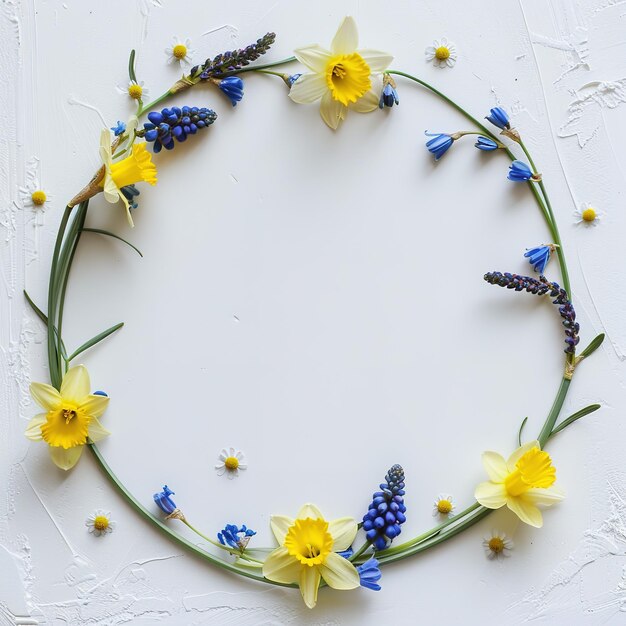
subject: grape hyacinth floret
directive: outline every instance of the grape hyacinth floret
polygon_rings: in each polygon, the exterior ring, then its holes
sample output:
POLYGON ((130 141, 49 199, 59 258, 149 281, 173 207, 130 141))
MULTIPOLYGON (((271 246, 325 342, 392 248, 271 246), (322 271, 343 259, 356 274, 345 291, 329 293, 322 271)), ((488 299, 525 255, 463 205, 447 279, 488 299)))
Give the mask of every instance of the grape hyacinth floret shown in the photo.
POLYGON ((244 524, 240 528, 233 524, 227 524, 223 530, 217 534, 219 542, 223 545, 228 545, 234 549, 242 551, 246 548, 251 537, 256 535, 256 531, 248 528, 244 524))
POLYGON ((367 513, 363 516, 363 529, 365 530, 367 539, 371 542, 377 551, 385 549, 390 542, 401 533, 401 526, 406 520, 406 508, 403 497, 405 493, 404 488, 405 484, 404 471, 400 465, 396 464, 390 468, 385 477, 386 482, 380 484, 381 491, 375 492, 367 513))
POLYGON ((195 134, 200 130, 209 126, 216 120, 217 116, 213 109, 184 106, 181 108, 177 107, 165 108, 160 111, 153 111, 148 114, 149 123, 144 123, 144 129, 138 132, 137 136, 143 136, 147 142, 153 142, 153 151, 158 154, 164 146, 168 151, 174 148, 174 138, 179 142, 184 142, 189 134, 195 134))
POLYGON ((229 51, 219 54, 213 59, 207 59, 202 65, 193 67, 190 71, 190 77, 204 81, 213 78, 220 78, 241 69, 267 52, 275 40, 276 34, 271 32, 265 35, 255 43, 248 46, 246 48, 233 51, 229 51))
POLYGON ((554 298, 553 303, 559 306, 559 312, 562 318, 566 337, 565 341, 567 345, 565 352, 573 355, 580 339, 578 335, 580 327, 576 320, 576 313, 566 291, 555 282, 550 282, 543 276, 536 278, 509 273, 490 272, 484 275, 484 280, 489 283, 517 291, 524 291, 537 295, 549 295, 549 297, 554 298))

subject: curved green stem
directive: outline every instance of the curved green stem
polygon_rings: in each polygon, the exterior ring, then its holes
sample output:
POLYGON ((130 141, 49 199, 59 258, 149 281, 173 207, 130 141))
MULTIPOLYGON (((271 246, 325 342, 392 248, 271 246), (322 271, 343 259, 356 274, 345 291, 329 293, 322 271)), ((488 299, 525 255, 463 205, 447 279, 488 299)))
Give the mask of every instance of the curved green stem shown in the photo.
POLYGON ((275 67, 297 61, 296 56, 292 56, 285 59, 277 61, 259 65, 248 66, 241 69, 230 72, 225 73, 224 76, 229 76, 249 72, 263 70, 270 68, 275 67))

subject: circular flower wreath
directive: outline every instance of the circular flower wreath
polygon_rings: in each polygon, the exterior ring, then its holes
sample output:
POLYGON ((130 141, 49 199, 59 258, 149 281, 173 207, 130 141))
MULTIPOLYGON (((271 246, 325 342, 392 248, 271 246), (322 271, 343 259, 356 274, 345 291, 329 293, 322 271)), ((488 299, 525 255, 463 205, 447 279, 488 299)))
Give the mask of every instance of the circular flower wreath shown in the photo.
MULTIPOLYGON (((361 586, 379 590, 380 567, 417 554, 447 540, 484 518, 492 510, 506 506, 526 523, 538 528, 543 524, 540 508, 562 500, 562 493, 554 487, 556 471, 544 447, 553 436, 582 417, 598 409, 600 405, 590 405, 556 424, 577 365, 599 347, 604 337, 600 334, 577 356, 579 336, 563 247, 548 194, 526 145, 502 108, 492 108, 486 119, 500 131, 499 137, 438 90, 410 73, 388 69, 393 57, 383 52, 359 48, 355 21, 348 16, 341 24, 328 50, 316 44, 296 50, 294 56, 274 63, 249 65, 268 51, 276 36, 270 32, 245 49, 226 52, 195 66, 162 95, 144 105, 144 89, 134 73, 134 51, 130 54, 128 94, 137 101, 137 113, 127 122, 102 131, 99 147, 102 165, 87 186, 69 202, 62 217, 52 258, 46 315, 26 293, 27 300, 46 326, 50 384, 31 383, 31 396, 45 410, 31 419, 25 434, 29 439, 47 442, 53 462, 65 471, 75 466, 85 446, 89 448, 105 474, 132 506, 156 527, 214 565, 254 580, 281 586, 299 587, 306 606, 314 608, 320 586, 346 590, 361 586), (320 102, 320 116, 329 127, 336 130, 350 109, 361 113, 390 108, 400 103, 394 76, 407 79, 434 93, 466 117, 475 130, 446 133, 428 133, 427 148, 438 161, 462 136, 477 135, 475 146, 481 151, 505 153, 511 161, 508 179, 527 184, 544 218, 553 242, 531 248, 525 252, 538 278, 491 271, 483 276, 487 283, 548 298, 558 307, 565 333, 564 373, 553 404, 537 438, 522 445, 523 422, 518 433, 519 447, 506 459, 496 452, 486 451, 482 458, 488 480, 477 485, 472 503, 455 515, 450 496, 440 497, 435 510, 445 521, 402 543, 394 543, 406 519, 404 471, 399 464, 390 468, 360 522, 348 516, 328 522, 316 506, 305 503, 294 518, 273 514, 270 525, 279 547, 259 548, 251 544, 255 531, 229 523, 213 540, 193 527, 171 498, 173 493, 166 485, 153 499, 167 517, 162 521, 128 492, 104 460, 95 443, 110 433, 99 422, 110 400, 106 393, 93 390, 84 365, 70 367, 79 355, 123 327, 121 323, 105 330, 69 353, 62 339, 64 302, 70 269, 82 233, 89 232, 125 240, 111 232, 84 226, 90 200, 102 192, 107 202, 123 204, 131 227, 139 193, 136 183, 157 183, 157 169, 151 154, 170 149, 213 124, 217 115, 206 107, 173 106, 157 110, 153 107, 174 95, 206 82, 215 86, 235 105, 243 98, 243 74, 250 71, 280 77, 289 88, 289 98, 298 103, 320 102), (165 522, 176 518, 221 551, 224 559, 193 544, 165 522), (563 287, 544 276, 546 265, 553 254, 558 259, 563 287), (305 73, 286 74, 271 69, 297 60, 309 70, 305 73), (511 147, 518 144, 527 161, 516 160, 511 147), (146 115, 142 128, 138 121, 146 115)), ((493 554, 506 554, 512 545, 506 537, 494 536, 485 544, 493 554)), ((179 58, 187 57, 187 49, 178 49, 179 58)))

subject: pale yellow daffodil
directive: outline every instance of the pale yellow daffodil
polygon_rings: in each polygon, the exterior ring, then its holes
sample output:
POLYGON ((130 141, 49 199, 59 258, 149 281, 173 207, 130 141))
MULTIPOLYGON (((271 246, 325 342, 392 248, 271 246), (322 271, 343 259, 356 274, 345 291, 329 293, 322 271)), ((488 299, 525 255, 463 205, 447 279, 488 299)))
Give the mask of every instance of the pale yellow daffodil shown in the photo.
POLYGON ((506 506, 524 522, 539 529, 543 524, 542 514, 537 505, 549 506, 563 499, 563 494, 552 486, 556 480, 556 471, 547 452, 541 450, 539 441, 532 441, 518 448, 506 461, 500 454, 489 451, 483 453, 482 461, 490 480, 479 484, 475 491, 475 498, 482 505, 490 509, 497 509, 506 506))
POLYGON ((90 379, 87 370, 82 364, 69 369, 63 378, 60 391, 48 384, 33 382, 30 386, 30 391, 33 398, 46 412, 37 415, 31 419, 25 432, 26 437, 34 441, 44 440, 50 447, 51 458, 58 467, 65 470, 72 468, 78 461, 88 438, 95 443, 110 434, 100 423, 98 419, 104 412, 109 402, 109 397, 91 394, 90 379))
POLYGON ((322 578, 332 588, 344 590, 357 588, 360 584, 360 577, 354 565, 349 561, 336 553, 350 547, 356 535, 358 527, 355 520, 348 517, 326 522, 318 508, 311 504, 305 504, 300 510, 295 520, 286 516, 274 515, 270 521, 271 528, 280 546, 269 555, 263 565, 263 574, 267 579, 288 584, 295 583, 299 585, 304 602, 311 609, 316 604, 319 585, 322 578))
POLYGON ((357 50, 358 42, 358 34, 356 24, 353 18, 348 16, 342 22, 332 42, 330 51, 316 44, 298 49, 294 51, 296 58, 311 71, 299 77, 290 89, 290 98, 296 103, 310 103, 321 99, 320 110, 321 117, 330 128, 336 129, 346 115, 348 108, 363 113, 375 110, 378 106, 382 85, 381 73, 387 68, 393 59, 391 55, 380 51, 365 49, 357 50))
MULTIPOLYGON (((106 201, 114 204, 121 199, 125 206, 129 226, 134 227, 128 200, 121 190, 125 186, 141 182, 146 182, 152 185, 157 184, 157 170, 152 160, 151 154, 147 150, 146 143, 132 144, 131 155, 122 160, 113 163, 110 131, 103 129, 101 134, 100 147, 100 155, 105 168, 105 175, 101 183, 106 201)), ((130 120, 126 131, 129 135, 131 142, 134 128, 136 127, 136 118, 130 120), (129 126, 134 123, 133 127, 129 126)))

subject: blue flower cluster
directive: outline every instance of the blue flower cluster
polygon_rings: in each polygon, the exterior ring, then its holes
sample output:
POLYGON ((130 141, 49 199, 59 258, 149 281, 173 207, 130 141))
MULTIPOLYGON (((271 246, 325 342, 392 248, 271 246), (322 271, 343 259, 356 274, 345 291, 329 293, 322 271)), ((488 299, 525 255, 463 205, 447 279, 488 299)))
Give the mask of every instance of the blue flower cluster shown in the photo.
POLYGON ((236 76, 231 76, 220 80, 217 84, 219 89, 228 97, 233 107, 237 105, 238 102, 242 100, 243 96, 244 83, 242 79, 236 76))
POLYGON ((233 524, 227 524, 225 528, 220 532, 217 535, 219 542, 223 545, 228 545, 234 549, 243 551, 246 548, 251 536, 256 535, 256 531, 249 529, 244 525, 240 528, 233 524))
POLYGON ((363 516, 363 528, 366 532, 366 537, 378 551, 382 550, 401 533, 401 526, 406 520, 406 509, 403 498, 405 494, 404 488, 405 484, 404 471, 402 467, 396 464, 390 468, 385 477, 386 482, 380 484, 381 491, 375 492, 367 513, 363 516))
POLYGON ((175 511, 177 507, 173 500, 169 497, 176 494, 172 491, 171 491, 167 485, 164 485, 162 491, 153 495, 154 500, 158 507, 165 513, 169 515, 175 511))
POLYGON ((544 274, 545 268, 550 258, 551 253, 554 251, 554 245, 544 245, 536 247, 527 250, 524 255, 536 271, 540 274, 544 274))
POLYGON ((212 109, 184 106, 181 108, 177 107, 165 108, 160 111, 153 111, 148 114, 149 123, 144 123, 144 129, 141 133, 147 142, 154 142, 153 151, 158 154, 163 147, 169 151, 174 148, 174 138, 179 142, 184 142, 189 134, 196 134, 200 129, 210 126, 218 117, 212 109))

